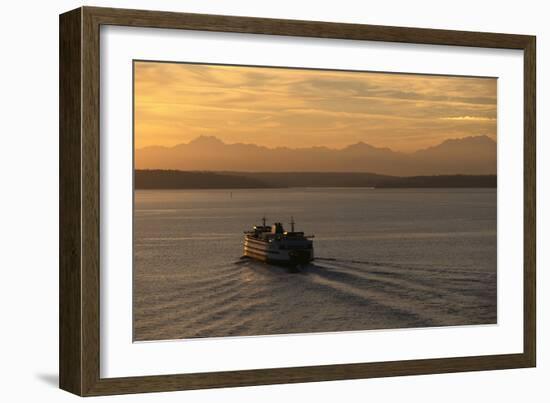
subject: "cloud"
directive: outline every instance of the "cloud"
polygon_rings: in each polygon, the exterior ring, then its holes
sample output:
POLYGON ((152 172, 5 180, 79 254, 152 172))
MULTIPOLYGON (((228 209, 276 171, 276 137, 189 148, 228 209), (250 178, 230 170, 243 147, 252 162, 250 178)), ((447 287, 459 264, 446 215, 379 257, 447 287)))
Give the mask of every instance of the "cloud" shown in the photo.
POLYGON ((496 118, 479 116, 455 116, 453 117, 448 117, 440 118, 446 120, 469 121, 496 121, 496 118))
POLYGON ((136 146, 159 145, 173 145, 186 142, 203 133, 211 133, 229 143, 237 142, 254 143, 272 147, 283 146, 327 146, 336 147, 358 141, 366 141, 379 146, 387 146, 397 150, 408 151, 429 146, 449 137, 464 137, 481 133, 496 137, 496 79, 320 70, 143 62, 135 62, 135 102, 136 146))

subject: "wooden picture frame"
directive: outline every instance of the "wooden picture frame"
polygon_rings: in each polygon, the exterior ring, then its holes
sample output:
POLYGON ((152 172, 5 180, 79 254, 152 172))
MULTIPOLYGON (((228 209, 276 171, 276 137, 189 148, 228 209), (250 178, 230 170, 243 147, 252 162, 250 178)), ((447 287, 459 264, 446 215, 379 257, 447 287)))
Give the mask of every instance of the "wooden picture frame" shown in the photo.
POLYGON ((60 15, 60 345, 60 388, 81 396, 101 395, 318 381, 532 367, 536 364, 535 256, 536 240, 535 214, 536 192, 535 152, 536 74, 536 42, 534 36, 320 22, 133 10, 84 7, 60 15), (116 378, 100 378, 99 256, 100 234, 99 228, 100 210, 99 132, 100 90, 99 38, 101 25, 112 25, 310 37, 461 46, 523 50, 524 54, 524 288, 524 348, 522 354, 512 354, 333 365, 116 378))

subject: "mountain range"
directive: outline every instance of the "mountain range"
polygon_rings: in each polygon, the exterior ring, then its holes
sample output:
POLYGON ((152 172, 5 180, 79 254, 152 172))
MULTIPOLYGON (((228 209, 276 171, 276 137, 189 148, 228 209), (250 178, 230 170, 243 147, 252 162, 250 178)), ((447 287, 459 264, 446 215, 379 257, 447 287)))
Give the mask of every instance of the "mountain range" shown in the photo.
POLYGON ((432 175, 495 175, 497 167, 496 161, 497 155, 496 141, 484 135, 455 139, 448 139, 437 145, 410 153, 397 152, 387 148, 376 147, 363 142, 353 144, 341 149, 332 149, 325 147, 291 148, 282 147, 274 148, 242 143, 228 144, 213 136, 201 136, 187 143, 171 147, 153 146, 137 149, 135 153, 136 169, 151 169, 193 171, 281 172, 373 172, 384 175, 407 176, 432 175))

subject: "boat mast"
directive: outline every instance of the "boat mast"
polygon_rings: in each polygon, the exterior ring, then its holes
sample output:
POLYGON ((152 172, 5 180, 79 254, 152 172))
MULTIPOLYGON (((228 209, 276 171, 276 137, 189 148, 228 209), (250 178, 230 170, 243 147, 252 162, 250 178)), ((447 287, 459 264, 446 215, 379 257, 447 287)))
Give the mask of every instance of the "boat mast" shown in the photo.
POLYGON ((265 214, 262 218, 262 222, 264 227, 266 226, 266 219, 265 214))
POLYGON ((295 230, 295 222, 293 216, 291 216, 291 232, 294 232, 295 230))

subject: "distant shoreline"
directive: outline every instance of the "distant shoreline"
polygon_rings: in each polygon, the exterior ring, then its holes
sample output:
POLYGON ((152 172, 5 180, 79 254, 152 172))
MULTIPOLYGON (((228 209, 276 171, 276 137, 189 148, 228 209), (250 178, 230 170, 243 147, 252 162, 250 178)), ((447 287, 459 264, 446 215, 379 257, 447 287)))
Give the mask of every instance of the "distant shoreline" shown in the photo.
POLYGON ((205 189, 248 189, 311 188, 497 188, 497 175, 448 175, 414 176, 406 177, 382 175, 371 173, 343 172, 234 172, 200 171, 156 170, 134 170, 134 185, 136 190, 148 190, 205 189))

